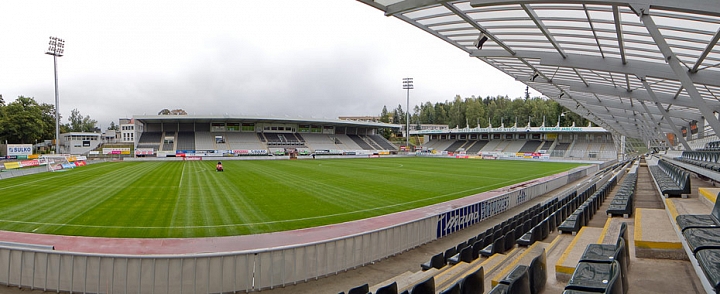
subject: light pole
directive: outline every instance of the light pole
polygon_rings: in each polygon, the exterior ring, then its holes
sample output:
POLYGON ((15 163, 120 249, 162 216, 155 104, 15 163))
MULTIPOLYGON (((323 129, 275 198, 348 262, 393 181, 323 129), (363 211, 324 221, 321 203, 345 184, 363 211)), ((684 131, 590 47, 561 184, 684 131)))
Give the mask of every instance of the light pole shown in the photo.
POLYGON ((406 153, 409 149, 409 118, 409 90, 414 88, 413 87, 413 78, 403 78, 403 89, 407 89, 407 95, 406 116, 406 153))
POLYGON ((561 112, 563 113, 559 114, 558 119, 557 127, 560 127, 560 121, 562 116, 563 118, 566 114, 566 112, 561 112))
POLYGON ((55 94, 55 105, 56 127, 55 142, 56 154, 60 153, 59 132, 60 121, 59 106, 58 83, 57 66, 57 57, 62 57, 64 52, 64 40, 56 37, 50 37, 50 38, 48 51, 44 54, 52 55, 54 62, 55 94))

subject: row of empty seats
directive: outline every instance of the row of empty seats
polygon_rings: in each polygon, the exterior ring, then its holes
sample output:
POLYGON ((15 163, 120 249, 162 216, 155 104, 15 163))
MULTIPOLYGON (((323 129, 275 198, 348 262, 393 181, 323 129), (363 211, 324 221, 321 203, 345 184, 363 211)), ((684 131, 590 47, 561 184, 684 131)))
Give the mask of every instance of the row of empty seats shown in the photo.
POLYGON ((678 215, 676 218, 677 224, 680 229, 691 252, 690 257, 695 259, 705 275, 705 277, 716 293, 720 293, 720 202, 716 200, 710 215, 678 215))
POLYGON ((637 172, 631 172, 626 175, 615 194, 606 212, 609 216, 616 215, 621 215, 626 218, 633 214, 634 208, 634 202, 637 183, 637 172))
MULTIPOLYGON (((484 293, 484 270, 482 266, 480 268, 466 275, 446 289, 438 293, 441 294, 480 294, 484 293)), ((436 290, 435 277, 431 277, 417 284, 413 285, 411 289, 407 289, 400 293, 398 287, 397 282, 393 282, 387 285, 381 287, 376 290, 374 294, 435 294, 436 290)), ((347 294, 371 294, 368 283, 348 290, 347 294)), ((341 292, 338 294, 345 294, 345 292, 341 292)))
POLYGON ((531 262, 527 265, 518 265, 511 270, 509 274, 502 278, 496 286, 492 288, 489 294, 502 294, 506 293, 519 294, 538 294, 543 292, 547 279, 547 259, 545 250, 543 250, 541 254, 531 260, 531 262))
POLYGON ((705 151, 720 151, 720 141, 714 141, 710 142, 707 142, 702 150, 705 151))
POLYGON ((659 159, 656 165, 647 166, 659 189, 663 195, 672 196, 680 196, 690 194, 691 190, 690 173, 680 167, 670 163, 663 159, 659 159))
POLYGON ((720 151, 684 151, 680 157, 676 158, 676 160, 690 164, 708 169, 714 171, 720 171, 720 151))
POLYGON ((567 285, 563 294, 594 293, 604 293, 623 294, 628 293, 628 287, 629 285, 627 276, 630 259, 627 227, 626 223, 621 223, 620 232, 615 244, 589 244, 586 248, 577 265, 567 285))
POLYGON ((616 183, 615 178, 613 178, 596 191, 595 186, 592 186, 569 202, 561 209, 561 213, 568 214, 562 223, 558 227, 559 232, 564 233, 569 233, 576 234, 583 226, 587 225, 597 211, 600 206, 616 183))

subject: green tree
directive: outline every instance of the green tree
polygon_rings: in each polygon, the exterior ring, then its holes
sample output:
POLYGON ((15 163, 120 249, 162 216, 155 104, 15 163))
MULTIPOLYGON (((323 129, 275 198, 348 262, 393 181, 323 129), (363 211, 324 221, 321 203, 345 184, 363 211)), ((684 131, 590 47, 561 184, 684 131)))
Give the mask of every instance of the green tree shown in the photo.
POLYGON ((405 113, 402 108, 402 105, 399 104, 397 108, 393 110, 393 124, 405 124, 406 119, 405 114, 405 113))
POLYGON ((389 123, 390 121, 390 116, 389 114, 386 106, 383 106, 383 108, 380 115, 380 122, 389 123))
POLYGON ((84 116, 80 113, 78 109, 73 109, 69 118, 69 124, 67 125, 68 129, 72 132, 94 132, 97 121, 90 118, 90 116, 84 116))
POLYGON ((37 140, 49 139, 54 138, 53 132, 54 128, 54 119, 48 122, 47 118, 51 115, 54 115, 54 107, 47 104, 38 104, 33 98, 29 97, 19 96, 15 101, 8 104, 0 103, 0 140, 6 140, 10 143, 33 143, 37 140))
POLYGON ((106 129, 109 130, 113 130, 117 131, 119 130, 119 126, 114 123, 114 121, 111 121, 110 126, 106 129))

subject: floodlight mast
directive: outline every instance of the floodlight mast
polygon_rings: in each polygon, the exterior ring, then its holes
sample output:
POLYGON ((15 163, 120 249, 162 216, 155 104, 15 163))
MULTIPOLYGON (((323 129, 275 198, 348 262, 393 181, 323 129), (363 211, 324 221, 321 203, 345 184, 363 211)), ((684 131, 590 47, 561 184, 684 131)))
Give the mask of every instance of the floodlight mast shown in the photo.
POLYGON ((407 94, 406 115, 406 152, 408 152, 410 147, 409 144, 409 135, 410 137, 409 128, 409 90, 414 88, 413 87, 413 78, 403 78, 403 89, 407 89, 407 94))
POLYGON ((59 133, 60 122, 59 105, 58 83, 57 64, 57 57, 62 57, 64 53, 64 40, 60 38, 51 36, 49 38, 49 48, 45 54, 52 55, 54 62, 54 76, 55 98, 55 123, 56 127, 55 138, 55 153, 59 154, 60 150, 59 133))

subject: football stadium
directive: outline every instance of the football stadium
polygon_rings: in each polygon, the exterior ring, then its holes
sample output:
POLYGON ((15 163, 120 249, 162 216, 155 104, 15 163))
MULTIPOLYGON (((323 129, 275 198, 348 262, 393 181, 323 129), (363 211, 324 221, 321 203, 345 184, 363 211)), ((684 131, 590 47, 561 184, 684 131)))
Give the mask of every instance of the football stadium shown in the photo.
POLYGON ((8 142, 0 167, 0 282, 9 293, 38 292, 77 293, 293 293, 406 294, 513 293, 720 293, 720 188, 714 188, 720 180, 720 101, 720 48, 720 2, 701 0, 580 1, 436 0, 358 0, 356 5, 365 5, 433 36, 527 85, 592 123, 587 126, 560 126, 561 113, 555 125, 506 125, 482 127, 396 124, 363 118, 330 119, 218 115, 137 115, 121 121, 120 142, 107 142, 101 134, 72 132, 58 136, 58 154, 37 154, 35 145, 8 142))

